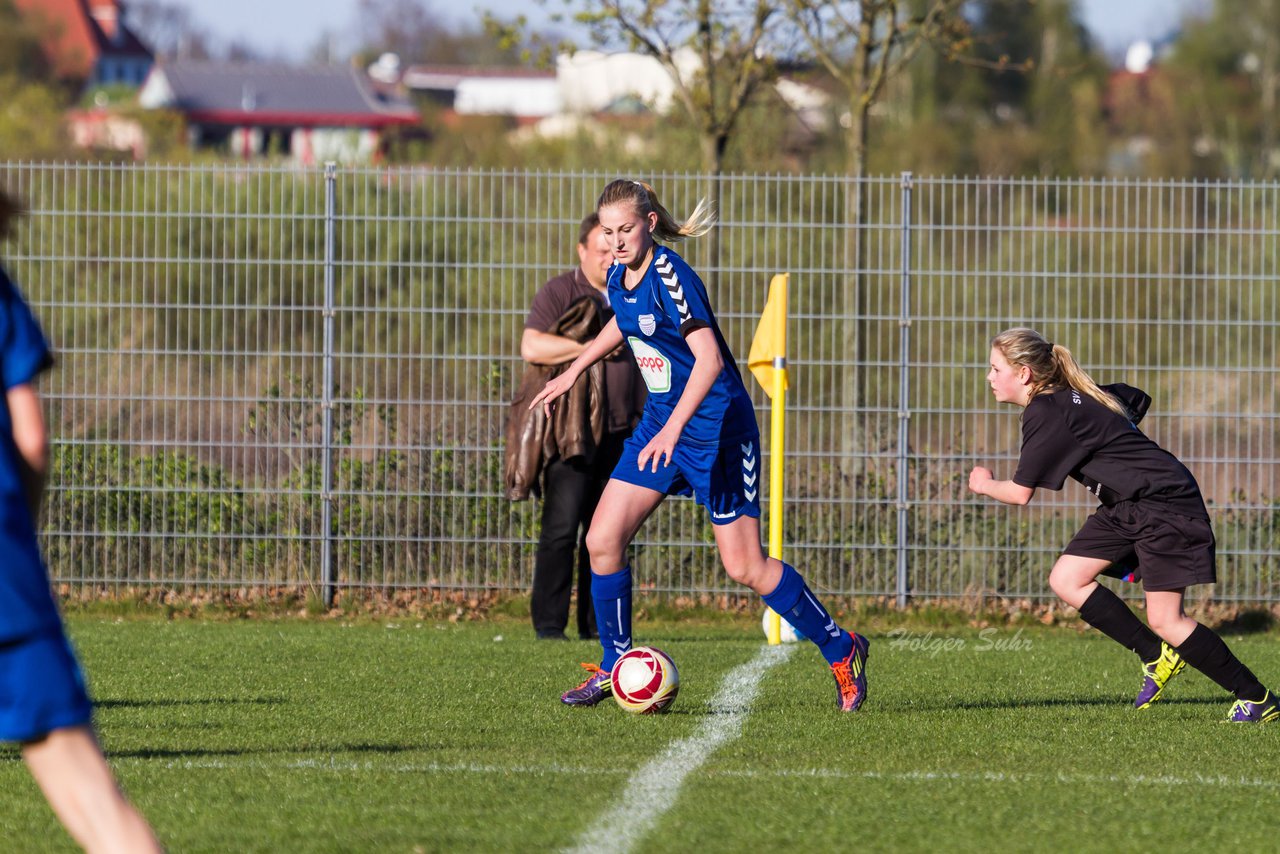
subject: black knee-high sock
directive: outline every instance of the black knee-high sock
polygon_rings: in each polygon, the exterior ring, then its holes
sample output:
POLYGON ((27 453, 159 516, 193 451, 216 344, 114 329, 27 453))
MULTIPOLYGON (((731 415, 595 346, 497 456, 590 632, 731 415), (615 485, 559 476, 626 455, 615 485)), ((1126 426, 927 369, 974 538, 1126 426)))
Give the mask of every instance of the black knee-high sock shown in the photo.
POLYGON ((1156 660, 1161 655, 1161 642, 1159 637, 1133 613, 1133 612, 1113 591, 1099 584, 1079 609, 1080 616, 1088 624, 1137 654, 1144 663, 1156 660))
POLYGON ((1192 633, 1176 650, 1188 663, 1239 699, 1255 702, 1262 700, 1266 694, 1266 690, 1251 671, 1232 653, 1225 643, 1215 632, 1198 623, 1192 633))

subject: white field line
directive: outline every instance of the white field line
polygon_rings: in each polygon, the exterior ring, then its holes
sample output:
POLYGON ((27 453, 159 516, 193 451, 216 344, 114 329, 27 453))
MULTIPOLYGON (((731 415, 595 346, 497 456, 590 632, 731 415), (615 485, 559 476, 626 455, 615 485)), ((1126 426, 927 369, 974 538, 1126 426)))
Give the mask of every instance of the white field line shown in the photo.
MULTIPOLYGON (((1280 791, 1280 780, 1214 775, 1118 775, 984 771, 954 772, 937 770, 865 771, 819 768, 804 769, 736 770, 712 770, 704 772, 709 777, 761 780, 782 779, 820 779, 926 783, 1003 784, 1019 785, 1048 783, 1075 786, 1103 784, 1252 789, 1280 791)), ((385 763, 368 760, 306 759, 279 761, 255 759, 242 760, 213 758, 156 760, 139 757, 117 757, 110 760, 114 766, 147 765, 173 770, 196 770, 362 772, 385 774, 521 775, 541 777, 554 775, 620 777, 625 771, 596 767, 576 766, 555 763, 538 764, 424 763, 385 763)))
POLYGON ((709 703, 710 714, 693 734, 673 742, 660 754, 636 771, 624 785, 621 795, 610 808, 588 826, 576 846, 568 850, 573 854, 603 851, 624 853, 633 849, 653 828, 661 817, 674 804, 683 780, 724 744, 739 737, 746 717, 758 693, 763 676, 774 666, 786 660, 794 650, 794 645, 764 646, 754 659, 730 671, 716 694, 709 703))

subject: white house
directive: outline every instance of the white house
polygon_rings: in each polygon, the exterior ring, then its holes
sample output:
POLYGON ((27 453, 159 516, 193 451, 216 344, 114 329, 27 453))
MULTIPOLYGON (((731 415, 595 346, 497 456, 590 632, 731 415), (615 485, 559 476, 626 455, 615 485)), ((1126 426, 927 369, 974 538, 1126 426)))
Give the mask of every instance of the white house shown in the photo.
POLYGON ((416 65, 407 68, 400 81, 407 89, 424 95, 461 115, 505 115, 534 120, 557 114, 561 111, 561 98, 555 73, 530 69, 416 65))
MULTIPOLYGON (((655 57, 629 52, 607 54, 590 49, 557 56, 556 77, 564 112, 584 114, 604 111, 619 101, 628 98, 638 99, 657 112, 665 112, 670 108, 676 86, 669 72, 655 57)), ((676 54, 676 63, 682 73, 692 73, 701 62, 693 51, 683 50, 676 54)))

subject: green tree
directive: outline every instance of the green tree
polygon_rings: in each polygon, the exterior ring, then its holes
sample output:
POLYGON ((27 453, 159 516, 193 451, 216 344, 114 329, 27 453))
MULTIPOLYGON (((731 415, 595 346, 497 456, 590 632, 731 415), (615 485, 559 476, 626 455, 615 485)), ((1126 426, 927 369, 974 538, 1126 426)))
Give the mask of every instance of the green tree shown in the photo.
POLYGON ((24 15, 19 13, 11 0, 0 0, 0 76, 10 76, 52 84, 54 80, 54 73, 51 63, 41 47, 41 37, 48 29, 57 26, 56 22, 37 15, 24 15))
POLYGON ((1101 117, 1107 70, 1071 0, 976 0, 966 5, 962 54, 950 61, 926 51, 917 66, 932 65, 930 78, 919 81, 933 104, 947 104, 950 128, 966 137, 967 156, 948 170, 989 174, 1034 174, 1099 173, 1105 162, 1105 135, 1101 117))
POLYGON ((4 152, 6 158, 23 159, 59 159, 77 156, 68 139, 64 119, 64 112, 67 107, 65 92, 59 87, 44 83, 33 83, 7 74, 0 77, 0 92, 6 93, 0 104, 0 151, 4 152))
POLYGON ((1190 130, 1178 135, 1193 146, 1193 154, 1200 160, 1215 160, 1223 173, 1240 177, 1272 178, 1280 173, 1280 150, 1277 146, 1276 111, 1280 88, 1280 0, 1216 0, 1208 16, 1186 20, 1182 34, 1161 70, 1180 94, 1177 122, 1190 130))

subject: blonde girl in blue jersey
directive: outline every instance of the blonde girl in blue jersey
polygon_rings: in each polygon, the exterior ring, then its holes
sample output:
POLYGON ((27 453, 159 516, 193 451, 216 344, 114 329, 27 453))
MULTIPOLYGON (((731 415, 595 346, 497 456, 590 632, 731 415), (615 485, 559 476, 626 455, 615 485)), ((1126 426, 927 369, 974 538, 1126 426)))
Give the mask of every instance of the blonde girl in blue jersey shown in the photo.
MULTIPOLYGON (((0 562, 0 740, 20 743, 24 760, 60 821, 82 847, 91 852, 144 852, 161 850, 148 824, 120 792, 91 727, 91 708, 78 666, 64 633, 37 544, 36 523, 49 461, 49 443, 34 381, 53 363, 43 334, 18 290, 0 268, 0 372, 4 393, 0 414, 0 552, 5 556, 0 562)), ((7 235, 11 220, 19 213, 16 203, 0 191, 0 239, 7 235)))
POLYGON ((592 344, 530 402, 549 410, 587 368, 625 342, 632 349, 649 392, 645 409, 597 506, 587 538, 592 574, 592 594, 603 653, 601 664, 585 664, 590 677, 560 698, 568 705, 595 706, 610 694, 609 672, 620 655, 631 648, 632 575, 626 551, 644 521, 669 494, 691 495, 709 511, 718 552, 728 576, 752 589, 818 647, 831 668, 837 687, 837 706, 844 711, 856 711, 865 699, 868 640, 839 627, 792 566, 766 556, 761 547, 759 520, 759 432, 751 402, 734 359, 719 328, 701 279, 668 244, 707 233, 716 217, 704 200, 682 224, 662 206, 652 186, 633 180, 617 180, 607 185, 596 203, 601 226, 616 261, 608 276, 609 304, 616 314, 592 344))

